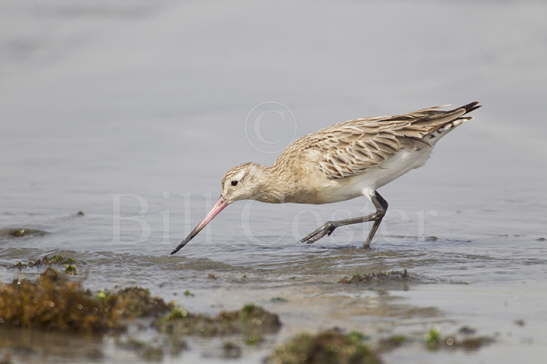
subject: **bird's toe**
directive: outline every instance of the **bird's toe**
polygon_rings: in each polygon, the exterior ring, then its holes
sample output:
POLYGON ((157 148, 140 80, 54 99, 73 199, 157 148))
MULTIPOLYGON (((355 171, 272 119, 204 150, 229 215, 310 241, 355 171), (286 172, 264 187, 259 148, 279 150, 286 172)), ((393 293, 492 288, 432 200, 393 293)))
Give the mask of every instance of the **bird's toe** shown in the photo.
POLYGON ((331 235, 333 231, 334 231, 336 227, 333 223, 327 223, 322 226, 311 233, 307 235, 307 236, 300 240, 301 243, 305 243, 309 244, 313 243, 326 235, 331 235))
POLYGON ((300 242, 310 244, 318 240, 323 236, 321 233, 322 232, 314 232, 301 239, 300 242))

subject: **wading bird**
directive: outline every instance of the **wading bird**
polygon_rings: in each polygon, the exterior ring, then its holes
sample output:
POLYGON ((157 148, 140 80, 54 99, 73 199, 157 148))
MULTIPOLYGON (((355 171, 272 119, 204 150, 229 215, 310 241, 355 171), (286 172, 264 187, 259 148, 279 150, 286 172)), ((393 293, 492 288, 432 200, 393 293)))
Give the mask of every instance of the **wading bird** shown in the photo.
POLYGON ((473 102, 451 110, 443 110, 439 107, 432 107, 401 115, 364 118, 341 122, 298 139, 286 148, 271 167, 267 167, 252 163, 242 164, 227 171, 221 181, 222 192, 219 199, 207 215, 170 254, 175 254, 191 240, 217 215, 230 204, 236 201, 249 199, 270 203, 293 203, 320 204, 338 202, 362 196, 368 197, 376 208, 376 212, 366 216, 326 222, 300 241, 310 244, 333 232, 338 227, 370 221, 374 222, 363 247, 368 248, 388 208, 388 203, 376 190, 409 171, 424 165, 437 141, 455 128, 472 117, 463 116, 480 107, 479 102, 473 102))

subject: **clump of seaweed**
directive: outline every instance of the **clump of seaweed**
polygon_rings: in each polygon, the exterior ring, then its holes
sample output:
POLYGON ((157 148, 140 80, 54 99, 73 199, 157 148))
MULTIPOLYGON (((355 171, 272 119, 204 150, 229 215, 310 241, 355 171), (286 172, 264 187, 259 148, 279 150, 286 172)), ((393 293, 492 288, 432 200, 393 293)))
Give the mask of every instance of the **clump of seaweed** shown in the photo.
POLYGON ((34 282, 25 279, 21 281, 15 280, 9 284, 5 284, 0 287, 0 320, 7 325, 17 327, 52 329, 76 331, 99 331, 115 326, 114 322, 109 322, 105 316, 101 303, 82 290, 79 283, 69 281, 55 270, 49 268, 34 282))
MULTIPOLYGON (((155 337, 154 343, 150 344, 133 337, 117 336, 116 343, 121 347, 134 352, 142 359, 149 361, 162 361, 166 353, 175 356, 188 348, 183 336, 194 335, 207 337, 226 335, 242 335, 242 342, 248 345, 258 345, 264 341, 264 335, 278 332, 281 324, 278 316, 252 304, 246 305, 240 310, 222 312, 215 316, 190 313, 180 307, 167 303, 162 299, 151 296, 148 290, 138 287, 131 287, 115 291, 102 290, 95 292, 83 289, 80 282, 71 280, 67 275, 49 267, 35 280, 23 279, 0 285, 0 323, 6 327, 25 328, 62 331, 71 333, 116 334, 126 331, 133 320, 139 318, 148 318, 152 328, 156 329, 160 335, 155 337)), ((226 345, 223 349, 223 357, 240 357, 242 348, 236 345, 226 345)))
POLYGON ((184 296, 189 297, 193 297, 195 296, 190 290, 186 289, 183 293, 184 296))
POLYGON ((475 334, 477 330, 471 327, 467 326, 462 326, 458 331, 460 334, 465 335, 471 335, 475 334))
POLYGON ((70 265, 66 265, 65 268, 64 272, 67 274, 72 275, 77 275, 77 269, 75 265, 69 264, 70 265))
POLYGON ((24 280, 15 280, 11 283, 0 285, 0 321, 5 325, 13 327, 32 328, 78 332, 86 332, 103 333, 110 330, 124 330, 127 326, 127 320, 140 317, 157 316, 168 311, 172 307, 159 298, 151 297, 148 290, 136 287, 127 288, 117 292, 105 294, 102 298, 82 288, 79 282, 70 281, 66 276, 49 267, 36 281, 24 280))
POLYGON ((445 349, 453 350, 458 349, 462 349, 466 351, 474 351, 479 349, 483 346, 493 343, 494 339, 490 337, 484 336, 466 337, 461 339, 453 335, 445 336, 443 337, 439 331, 435 329, 431 329, 426 333, 425 340, 425 345, 428 350, 435 351, 445 349))
POLYGON ((281 325, 278 315, 269 312, 258 306, 250 304, 237 311, 228 311, 222 312, 213 317, 201 314, 192 314, 178 308, 174 308, 165 316, 155 321, 154 325, 159 331, 175 335, 194 335, 207 337, 216 336, 238 334, 242 334, 248 336, 260 337, 264 334, 275 333, 280 329, 281 325))
POLYGON ((294 337, 284 344, 276 348, 272 354, 265 359, 265 362, 269 364, 299 364, 303 363, 316 364, 329 364, 333 363, 342 364, 378 364, 382 362, 378 354, 364 343, 364 335, 346 334, 337 329, 331 329, 314 335, 306 334, 301 334, 294 337))
POLYGON ((431 329, 426 333, 425 338, 425 344, 428 349, 433 350, 440 348, 440 347, 442 343, 442 339, 441 335, 439 331, 435 329, 431 329))
POLYGON ((184 309, 180 307, 176 306, 171 309, 171 310, 167 315, 162 318, 162 321, 172 321, 178 319, 182 319, 187 317, 189 313, 184 309))
POLYGON ((12 268, 16 268, 20 269, 45 266, 54 265, 60 265, 65 266, 76 265, 78 262, 74 259, 70 257, 66 257, 62 255, 48 255, 41 258, 33 260, 28 261, 27 263, 19 262, 12 266, 12 268))
POLYGON ((355 274, 350 277, 345 277, 341 279, 338 283, 347 284, 359 284, 363 283, 367 284, 372 283, 380 283, 394 281, 409 281, 411 278, 406 269, 402 271, 375 272, 363 274, 355 274))
POLYGON ((47 234, 47 232, 42 230, 25 228, 9 228, 7 229, 0 229, 0 237, 5 237, 18 238, 30 236, 43 236, 47 234))
POLYGON ((493 338, 485 336, 481 336, 477 337, 467 338, 460 340, 456 340, 453 347, 462 349, 466 351, 474 351, 480 349, 483 345, 488 345, 494 342, 493 338))
POLYGON ((403 335, 391 335, 393 336, 386 337, 379 340, 377 349, 382 352, 388 352, 398 348, 402 346, 410 341, 408 337, 403 335))
POLYGON ((107 294, 103 300, 103 304, 106 308, 111 317, 117 320, 125 320, 144 317, 158 317, 172 309, 173 305, 166 303, 162 298, 150 296, 150 290, 139 287, 128 287, 113 293, 107 294))

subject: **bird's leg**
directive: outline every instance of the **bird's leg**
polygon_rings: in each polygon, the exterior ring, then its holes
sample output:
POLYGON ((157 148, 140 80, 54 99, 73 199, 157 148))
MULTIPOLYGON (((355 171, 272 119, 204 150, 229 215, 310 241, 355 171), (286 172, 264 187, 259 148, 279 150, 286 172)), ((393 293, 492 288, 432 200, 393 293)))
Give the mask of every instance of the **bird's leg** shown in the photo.
POLYGON ((378 217, 376 218, 367 238, 367 239, 363 245, 363 248, 368 249, 370 248, 370 244, 374 236, 380 225, 382 220, 386 213, 388 208, 388 203, 379 193, 375 191, 373 195, 371 196, 371 200, 375 206, 377 210, 378 217))
POLYGON ((366 216, 354 218, 332 221, 326 223, 302 239, 301 241, 310 244, 320 239, 326 235, 331 235, 335 229, 341 226, 366 222, 370 221, 374 221, 373 226, 363 246, 365 248, 370 248, 370 243, 379 227, 382 220, 386 213, 388 206, 387 202, 376 190, 370 197, 371 200, 376 208, 376 212, 366 216))

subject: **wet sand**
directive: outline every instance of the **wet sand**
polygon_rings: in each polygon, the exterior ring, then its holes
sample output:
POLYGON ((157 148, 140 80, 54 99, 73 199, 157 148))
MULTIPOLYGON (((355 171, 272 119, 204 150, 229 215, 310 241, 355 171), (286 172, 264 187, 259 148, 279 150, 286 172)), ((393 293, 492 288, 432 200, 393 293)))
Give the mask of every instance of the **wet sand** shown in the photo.
MULTIPOLYGON (((323 247, 277 264, 255 264, 247 266, 236 266, 203 258, 131 256, 127 254, 102 253, 57 252, 79 260, 77 280, 83 280, 84 285, 95 290, 136 285, 144 286, 167 301, 174 301, 191 312, 214 314, 226 310, 237 310, 244 304, 255 303, 279 315, 283 326, 278 334, 266 336, 266 341, 255 347, 242 344, 243 352, 240 362, 255 362, 269 354, 274 346, 301 332, 314 332, 335 327, 364 332, 373 343, 396 334, 411 338, 413 342, 382 355, 387 363, 402 360, 430 362, 471 360, 475 362, 489 362, 502 353, 505 362, 513 362, 525 350, 527 358, 541 358, 545 351, 543 336, 545 311, 542 304, 547 283, 542 280, 529 280, 521 275, 524 269, 544 269, 544 261, 505 259, 486 255, 443 252, 450 243, 441 239, 434 242, 413 242, 418 245, 428 245, 432 251, 428 253, 413 249, 392 250, 380 247, 367 252, 357 248, 329 249, 323 247), (424 336, 433 328, 445 335, 455 335, 465 325, 481 335, 493 338, 495 343, 471 352, 441 350, 432 353, 424 348, 424 336), (352 283, 340 282, 356 274, 392 271, 405 268, 409 276, 393 275, 384 279, 352 283), (508 271, 519 271, 519 279, 504 277, 508 271), (444 275, 432 273, 438 269, 445 269, 444 275), (498 279, 484 278, 489 274, 498 279)), ((68 349, 64 343, 50 344, 59 334, 41 344, 41 333, 24 330, 4 330, 6 337, 21 336, 25 347, 33 348, 34 355, 25 355, 25 360, 40 362, 45 354, 53 361, 63 357, 85 362, 87 357, 98 350, 111 362, 123 362, 132 353, 107 343, 113 339, 99 343, 88 338, 70 338, 79 342, 78 350, 68 349)), ((221 351, 222 343, 227 340, 242 341, 237 335, 219 339, 188 338, 190 350, 174 358, 165 357, 165 362, 199 359, 213 362, 222 360, 221 351)), ((20 258, 6 256, 10 250, 17 256, 37 256, 37 249, 5 249, 2 261, 4 268, 2 279, 6 281, 11 277, 32 278, 42 271, 41 267, 19 269, 7 267, 20 258)), ((465 243, 469 248, 481 243, 465 243)), ((13 340, 2 346, 13 347, 13 340)))

